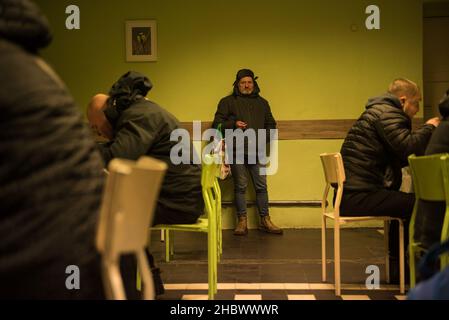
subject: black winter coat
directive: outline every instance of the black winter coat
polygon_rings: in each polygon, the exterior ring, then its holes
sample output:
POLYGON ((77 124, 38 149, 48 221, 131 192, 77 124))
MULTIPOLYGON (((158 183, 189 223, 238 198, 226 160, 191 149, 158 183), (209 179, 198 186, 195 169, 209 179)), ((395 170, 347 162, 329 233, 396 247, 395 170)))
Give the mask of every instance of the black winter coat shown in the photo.
MULTIPOLYGON (((422 243, 423 247, 428 248, 441 240, 441 232, 445 216, 445 202, 433 201, 427 201, 419 200, 415 225, 415 238, 417 241, 422 243)), ((430 155, 444 153, 449 153, 449 118, 445 117, 433 134, 430 140, 425 153, 426 155, 430 155)), ((449 103, 445 105, 440 105, 440 112, 444 115, 449 114, 449 103)))
MULTIPOLYGON (((137 160, 140 156, 147 155, 165 162, 168 166, 162 185, 158 202, 167 208, 182 212, 193 217, 197 217, 203 212, 203 202, 201 184, 201 165, 191 164, 173 164, 170 158, 171 149, 179 142, 170 140, 171 133, 180 127, 179 121, 171 114, 158 105, 144 98, 134 103, 121 113, 114 128, 115 138, 109 143, 98 146, 107 165, 112 158, 121 158, 133 160, 137 160)), ((193 153, 193 147, 190 142, 189 148, 193 153)))
POLYGON ((395 190, 400 188, 402 177, 401 168, 407 165, 407 159, 410 154, 422 155, 434 129, 434 125, 424 125, 419 130, 412 132, 411 120, 403 110, 400 102, 394 95, 386 94, 386 95, 369 100, 365 111, 350 130, 341 148, 346 177, 345 190, 350 191, 373 191, 385 188, 395 190))
POLYGON ((236 129, 235 125, 236 121, 242 121, 247 123, 247 129, 276 129, 276 122, 273 117, 268 101, 260 96, 253 96, 231 95, 220 100, 214 119, 213 126, 215 129, 221 123, 223 129, 236 129))
POLYGON ((449 119, 444 119, 440 124, 433 134, 426 149, 425 154, 428 155, 443 153, 449 153, 449 119))
POLYGON ((104 295, 101 277, 99 256, 95 247, 96 228, 103 186, 102 162, 88 129, 83 123, 82 117, 66 89, 47 65, 34 54, 38 49, 46 46, 51 38, 46 20, 33 3, 23 0, 1 0, 0 5, 0 190, 0 299, 102 299, 104 295), (81 274, 81 290, 67 290, 66 285, 66 267, 76 264, 81 274))
MULTIPOLYGON (((247 129, 255 129, 256 140, 252 141, 256 147, 253 150, 257 152, 258 146, 258 129, 265 129, 267 130, 265 138, 268 144, 270 141, 270 129, 276 129, 276 122, 272 114, 268 101, 258 95, 258 87, 256 87, 257 91, 253 95, 246 96, 236 93, 236 88, 234 94, 228 96, 220 100, 215 116, 212 127, 217 128, 221 123, 223 132, 227 129, 236 130, 236 121, 242 121, 247 123, 247 129)), ((246 140, 242 151, 246 156, 248 153, 248 144, 246 140)), ((234 143, 234 161, 236 154, 235 142, 234 143)))

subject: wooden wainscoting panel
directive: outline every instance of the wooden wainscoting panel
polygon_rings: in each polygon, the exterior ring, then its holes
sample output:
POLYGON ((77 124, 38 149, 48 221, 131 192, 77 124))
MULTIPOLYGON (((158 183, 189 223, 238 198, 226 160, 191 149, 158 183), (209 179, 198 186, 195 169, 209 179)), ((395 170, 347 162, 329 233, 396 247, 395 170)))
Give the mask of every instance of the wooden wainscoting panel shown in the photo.
MULTIPOLYGON (((338 119, 336 120, 281 120, 277 121, 279 132, 279 140, 296 140, 335 139, 344 139, 352 125, 355 123, 356 119, 338 119)), ((183 122, 181 126, 188 131, 193 138, 193 122, 183 122)), ((423 124, 423 118, 417 118, 413 120, 413 128, 416 129, 423 124)), ((202 132, 211 127, 212 122, 201 122, 201 128, 202 132)))

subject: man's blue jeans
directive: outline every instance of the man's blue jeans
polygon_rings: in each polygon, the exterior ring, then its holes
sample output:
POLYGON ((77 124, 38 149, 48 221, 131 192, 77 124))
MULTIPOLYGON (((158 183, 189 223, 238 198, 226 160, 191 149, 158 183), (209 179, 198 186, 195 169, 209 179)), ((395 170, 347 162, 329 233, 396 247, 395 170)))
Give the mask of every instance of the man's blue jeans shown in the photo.
POLYGON ((248 171, 253 182, 256 194, 256 203, 260 216, 265 216, 269 215, 268 202, 267 182, 266 175, 260 175, 261 164, 234 164, 230 166, 234 182, 234 188, 236 212, 239 217, 247 214, 246 198, 245 198, 248 181, 248 171))

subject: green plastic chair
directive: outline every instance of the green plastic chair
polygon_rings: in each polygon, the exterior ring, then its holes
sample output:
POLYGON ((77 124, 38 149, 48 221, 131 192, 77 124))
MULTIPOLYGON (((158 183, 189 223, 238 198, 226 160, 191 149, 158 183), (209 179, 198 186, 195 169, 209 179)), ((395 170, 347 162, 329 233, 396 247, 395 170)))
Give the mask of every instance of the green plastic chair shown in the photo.
MULTIPOLYGON (((441 238, 441 243, 449 239, 449 155, 442 156, 443 166, 443 175, 445 188, 446 202, 446 206, 445 217, 443 222, 441 238)), ((441 256, 441 270, 449 266, 449 253, 446 253, 441 256)))
MULTIPOLYGON (((408 159, 412 175, 416 199, 409 227, 409 245, 410 267, 410 287, 413 288, 416 283, 416 254, 419 252, 425 252, 426 250, 420 242, 415 241, 414 234, 415 224, 419 200, 434 201, 446 201, 446 207, 445 216, 441 236, 441 242, 445 241, 448 237, 449 233, 449 154, 436 154, 438 155, 420 156, 411 155, 408 159)), ((448 254, 441 257, 441 270, 449 263, 448 254)))
POLYGON ((174 255, 174 250, 173 231, 196 232, 208 233, 208 296, 211 301, 217 292, 217 265, 222 251, 221 238, 221 191, 216 176, 218 168, 216 157, 210 155, 206 155, 203 162, 202 169, 202 175, 201 180, 203 197, 205 205, 205 215, 199 218, 196 224, 155 225, 152 229, 159 229, 163 231, 164 235, 166 251, 166 261, 170 262, 170 257, 174 255))

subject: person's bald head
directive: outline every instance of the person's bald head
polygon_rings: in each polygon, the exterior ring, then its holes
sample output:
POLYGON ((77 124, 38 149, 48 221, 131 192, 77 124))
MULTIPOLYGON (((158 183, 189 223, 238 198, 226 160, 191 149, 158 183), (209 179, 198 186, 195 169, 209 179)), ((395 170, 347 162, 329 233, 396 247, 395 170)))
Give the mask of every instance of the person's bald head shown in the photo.
POLYGON ((110 96, 103 94, 96 94, 91 100, 88 106, 87 111, 87 117, 91 128, 95 131, 100 135, 108 139, 113 139, 113 132, 112 127, 110 123, 106 117, 104 111, 107 107, 107 102, 110 96))
POLYGON ((89 113, 92 110, 98 110, 105 109, 107 104, 107 100, 109 99, 109 96, 105 94, 96 94, 96 95, 92 97, 89 103, 88 110, 89 113))

